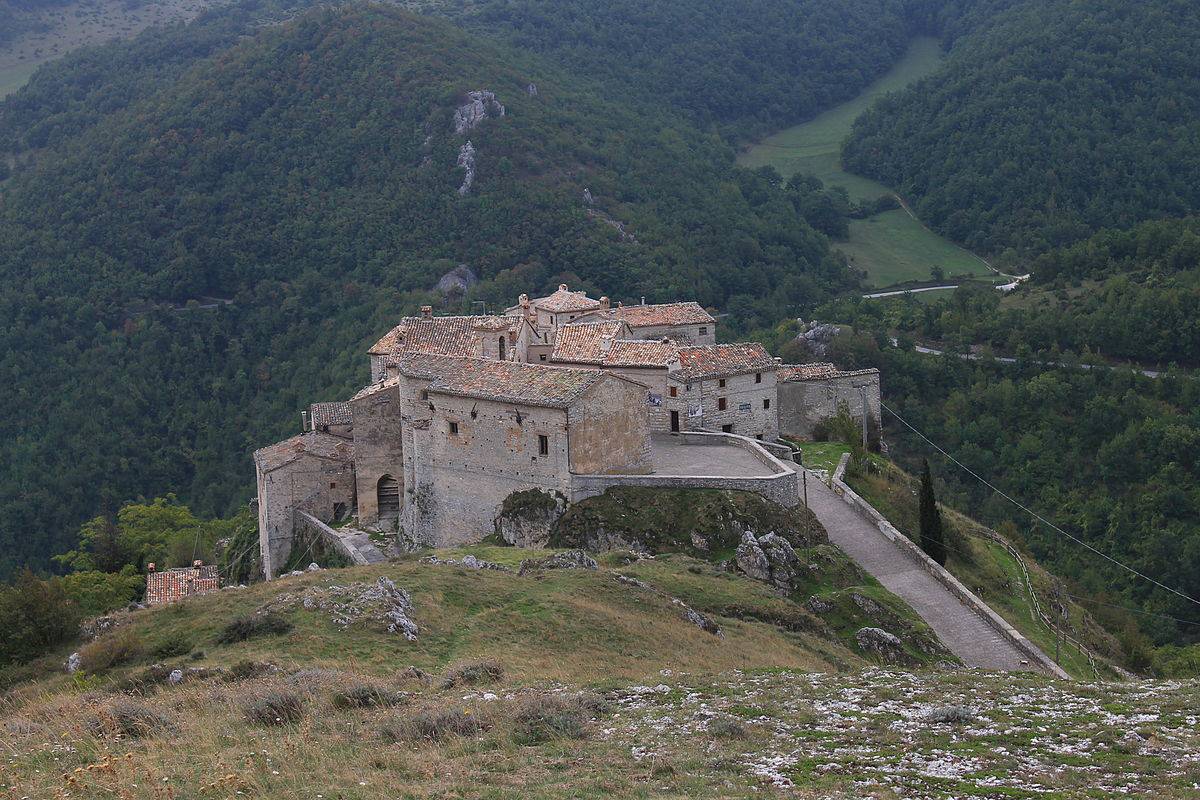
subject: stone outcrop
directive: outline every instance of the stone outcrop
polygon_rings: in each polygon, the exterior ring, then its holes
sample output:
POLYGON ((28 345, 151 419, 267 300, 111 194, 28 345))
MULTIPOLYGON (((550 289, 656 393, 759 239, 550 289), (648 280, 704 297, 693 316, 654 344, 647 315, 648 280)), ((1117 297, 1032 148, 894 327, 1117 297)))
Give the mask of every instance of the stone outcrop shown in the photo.
POLYGON ((758 536, 748 530, 744 532, 735 554, 735 561, 740 570, 751 578, 770 584, 784 591, 792 591, 803 579, 807 570, 805 563, 800 560, 791 544, 781 536, 771 533, 758 536))
POLYGON ((472 142, 468 141, 461 146, 457 161, 457 166, 465 170, 463 180, 457 192, 461 196, 466 196, 469 192, 475 178, 476 170, 475 149, 472 142))
POLYGON ((797 335, 796 340, 807 348, 810 353, 817 357, 826 357, 829 353, 830 347, 835 338, 841 333, 841 329, 831 323, 821 323, 814 321, 807 323, 799 319, 800 331, 797 335))
POLYGON ((465 103, 456 109, 453 120, 454 129, 455 133, 460 135, 473 129, 486 119, 490 117, 504 117, 506 112, 505 107, 497 99, 493 92, 483 89, 468 92, 465 103))
POLYGON ((575 569, 598 570, 598 564, 593 558, 581 550, 569 550, 541 559, 527 559, 522 561, 518 574, 523 575, 535 571, 561 569, 575 569))
POLYGON ((506 498, 500 512, 494 520, 495 533, 508 544, 518 547, 539 549, 547 547, 553 527, 566 510, 565 498, 536 489, 531 489, 513 493, 506 498))
POLYGON ((466 264, 459 264, 458 266, 442 275, 435 286, 435 291, 439 292, 443 297, 460 297, 479 282, 479 276, 466 264))
POLYGON ((855 639, 860 649, 869 655, 875 656, 885 663, 893 664, 906 663, 911 660, 905 651, 901 640, 894 635, 880 628, 872 627, 865 627, 858 630, 855 635, 855 639))
POLYGON ((526 88, 527 94, 531 97, 535 97, 538 95, 538 91, 537 86, 533 83, 529 83, 526 88))

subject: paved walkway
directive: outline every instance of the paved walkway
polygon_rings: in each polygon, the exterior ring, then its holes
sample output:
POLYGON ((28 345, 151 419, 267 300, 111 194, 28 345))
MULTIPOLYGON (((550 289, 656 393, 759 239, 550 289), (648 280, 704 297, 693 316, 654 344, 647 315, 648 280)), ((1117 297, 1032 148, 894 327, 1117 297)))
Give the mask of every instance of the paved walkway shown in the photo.
POLYGON ((650 459, 654 475, 687 476, 765 477, 776 474, 749 451, 741 447, 721 442, 718 436, 716 444, 685 444, 681 437, 664 434, 652 434, 650 459))
POLYGON ((828 532, 830 540, 844 551, 863 569, 872 575, 886 588, 909 604, 933 630, 947 648, 969 666, 997 670, 1025 670, 1038 669, 1026 656, 882 534, 820 480, 810 473, 808 477, 808 496, 811 509, 828 532))

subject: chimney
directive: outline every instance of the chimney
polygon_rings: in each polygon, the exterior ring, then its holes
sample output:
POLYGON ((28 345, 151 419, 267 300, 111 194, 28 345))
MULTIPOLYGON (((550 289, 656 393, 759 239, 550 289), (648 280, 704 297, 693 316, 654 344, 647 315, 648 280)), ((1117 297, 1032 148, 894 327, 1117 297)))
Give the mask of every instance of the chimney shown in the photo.
POLYGON ((393 359, 385 363, 385 377, 394 377, 399 375, 399 363, 393 359))
POLYGON ((300 414, 302 418, 302 432, 308 432, 310 428, 309 421, 309 412, 302 410, 300 414))
POLYGON ((641 296, 641 305, 644 306, 646 305, 646 300, 645 296, 641 296))
POLYGON ((194 569, 198 569, 203 566, 203 561, 201 560, 194 560, 192 565, 194 569))
POLYGON ((599 301, 600 303, 600 308, 603 310, 609 310, 611 306, 610 298, 606 296, 602 296, 599 301))
POLYGON ((154 573, 156 570, 156 566, 154 562, 149 562, 147 565, 147 569, 148 573, 154 573))
POLYGON ((528 294, 522 293, 519 297, 518 301, 518 305, 524 308, 529 307, 530 303, 529 299, 528 294))
POLYGON ((568 291, 568 285, 564 283, 559 285, 558 290, 564 292, 568 291))
POLYGON ((421 317, 427 319, 432 318, 432 306, 428 305, 423 305, 420 310, 421 317))

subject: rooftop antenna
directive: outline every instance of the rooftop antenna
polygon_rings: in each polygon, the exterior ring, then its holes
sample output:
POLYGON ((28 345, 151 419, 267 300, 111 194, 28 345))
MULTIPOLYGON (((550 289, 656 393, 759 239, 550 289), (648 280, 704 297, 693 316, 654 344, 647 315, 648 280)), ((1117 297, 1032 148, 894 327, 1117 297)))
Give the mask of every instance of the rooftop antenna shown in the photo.
POLYGON ((487 313, 486 308, 486 301, 480 300, 476 300, 472 302, 472 309, 476 316, 486 316, 487 313))

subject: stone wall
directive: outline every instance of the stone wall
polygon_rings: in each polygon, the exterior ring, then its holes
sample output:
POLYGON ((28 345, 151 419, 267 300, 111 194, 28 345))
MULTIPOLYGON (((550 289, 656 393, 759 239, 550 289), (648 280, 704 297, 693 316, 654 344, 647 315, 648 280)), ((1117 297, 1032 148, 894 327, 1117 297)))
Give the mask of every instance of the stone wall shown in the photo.
POLYGON ((716 344, 716 322, 698 325, 664 325, 640 327, 632 331, 634 338, 645 340, 660 340, 665 337, 672 339, 680 344, 687 344, 700 346, 716 344))
POLYGON ((379 522, 378 505, 378 484, 385 475, 399 481, 403 497, 403 445, 401 427, 401 406, 398 386, 393 384, 351 400, 354 428, 355 462, 357 481, 359 523, 365 525, 375 525, 379 522))
POLYGON ((861 421, 863 412, 862 396, 859 387, 865 387, 869 421, 876 426, 881 421, 880 391, 880 375, 878 370, 865 370, 825 379, 781 381, 778 386, 778 425, 780 434, 811 440, 815 428, 822 421, 836 416, 839 405, 845 403, 855 419, 861 421))
POLYGON ((685 410, 681 415, 681 423, 685 430, 703 429, 722 431, 728 426, 733 426, 727 432, 772 441, 779 436, 777 384, 775 371, 731 376, 724 379, 706 379, 684 384, 676 378, 670 378, 679 388, 678 402, 685 410), (700 417, 692 414, 698 407, 701 412, 700 417), (720 408, 722 397, 725 401, 725 409, 720 408))
POLYGON ((413 430, 415 456, 412 460, 415 483, 410 505, 413 534, 420 543, 440 547, 476 542, 493 532, 493 522, 505 498, 517 491, 534 488, 568 494, 570 485, 566 410, 530 407, 430 393, 427 403, 434 406, 424 427, 413 430), (540 453, 539 436, 547 437, 547 454, 540 453))
POLYGON ((269 580, 277 574, 289 557, 294 539, 295 511, 305 511, 325 522, 334 520, 337 510, 353 510, 356 498, 354 463, 335 461, 308 454, 267 473, 258 473, 259 521, 260 550, 265 578, 269 580))
POLYGON ((647 406, 647 391, 644 386, 613 376, 606 376, 568 409, 570 472, 582 474, 636 474, 649 472, 650 442, 647 406))
POLYGON ((793 507, 799 504, 799 478, 797 473, 759 446, 757 442, 746 437, 709 433, 683 433, 682 437, 685 444, 712 444, 715 438, 730 446, 744 448, 775 472, 769 476, 738 477, 697 475, 675 476, 662 474, 644 475, 571 475, 571 490, 569 496, 572 503, 601 494, 612 486, 625 486, 675 488, 712 488, 754 492, 785 507, 793 507))

